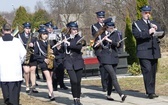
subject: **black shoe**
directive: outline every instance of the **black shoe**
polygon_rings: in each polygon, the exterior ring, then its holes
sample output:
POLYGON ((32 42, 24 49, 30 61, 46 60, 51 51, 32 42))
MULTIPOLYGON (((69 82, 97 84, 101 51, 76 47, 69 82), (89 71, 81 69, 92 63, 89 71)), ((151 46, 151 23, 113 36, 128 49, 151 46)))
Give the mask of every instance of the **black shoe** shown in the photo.
POLYGON ((57 91, 58 89, 57 88, 53 88, 53 91, 57 91))
POLYGON ((80 99, 77 99, 77 105, 83 105, 80 101, 80 99))
POLYGON ((34 93, 40 93, 35 89, 37 88, 33 88, 32 91, 34 93))
POLYGON ((154 98, 153 94, 149 94, 148 97, 149 99, 153 99, 154 98))
POLYGON ((49 94, 48 96, 49 100, 51 97, 49 94))
POLYGON ((121 94, 121 98, 122 102, 124 102, 127 96, 123 94, 122 96, 121 94))
POLYGON ((149 93, 148 98, 151 99, 159 97, 158 95, 154 94, 150 94, 149 93))
POLYGON ((114 99, 110 97, 105 98, 110 101, 114 101, 114 99))
POLYGON ((41 79, 39 75, 35 77, 37 78, 35 79, 40 80, 41 79))
POLYGON ((39 86, 37 83, 34 85, 39 86))
POLYGON ((103 89, 103 92, 106 92, 107 90, 108 89, 103 89))
POLYGON ((61 89, 68 90, 68 87, 64 86, 65 87, 61 87, 61 89))
POLYGON ((160 95, 152 94, 154 98, 160 97, 158 96, 160 95))
POLYGON ((112 91, 115 91, 115 89, 112 89, 112 91))
POLYGON ((55 101, 55 97, 51 97, 50 100, 51 101, 55 101))
POLYGON ((26 93, 29 93, 30 91, 30 89, 28 88, 26 88, 26 93))

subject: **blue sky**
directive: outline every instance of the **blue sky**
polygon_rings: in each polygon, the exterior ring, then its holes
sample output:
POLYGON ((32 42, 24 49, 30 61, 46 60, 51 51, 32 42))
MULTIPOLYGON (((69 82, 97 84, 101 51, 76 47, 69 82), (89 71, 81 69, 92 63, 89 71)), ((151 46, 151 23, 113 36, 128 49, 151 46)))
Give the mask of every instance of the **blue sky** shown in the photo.
POLYGON ((30 12, 34 12, 35 11, 34 8, 36 4, 37 1, 42 1, 44 5, 46 8, 45 4, 46 5, 44 2, 46 1, 44 0, 0 0, 0 12, 9 12, 13 11, 13 10, 18 8, 20 6, 24 6, 26 8, 27 6, 30 10, 30 12))

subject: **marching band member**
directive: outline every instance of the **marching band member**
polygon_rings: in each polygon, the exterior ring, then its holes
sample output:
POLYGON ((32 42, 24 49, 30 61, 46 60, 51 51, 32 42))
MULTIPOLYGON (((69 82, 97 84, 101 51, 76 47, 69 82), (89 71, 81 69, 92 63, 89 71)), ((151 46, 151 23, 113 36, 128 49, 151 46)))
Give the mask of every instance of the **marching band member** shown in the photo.
POLYGON ((104 68, 108 73, 108 79, 107 96, 107 100, 109 100, 113 101, 114 99, 110 97, 112 90, 112 83, 115 88, 115 89, 120 96, 122 101, 124 101, 126 97, 121 90, 119 84, 117 80, 116 72, 115 72, 117 68, 117 65, 119 61, 118 56, 118 52, 117 48, 121 45, 117 42, 119 42, 118 31, 115 31, 114 26, 115 28, 115 24, 112 22, 112 18, 109 18, 104 21, 104 22, 107 27, 101 35, 98 35, 101 37, 97 37, 94 45, 94 49, 101 47, 101 51, 99 57, 100 62, 103 66, 104 68), (99 40, 100 39, 102 40, 99 40))
POLYGON ((77 41, 81 38, 78 34, 78 24, 75 22, 71 22, 69 25, 69 29, 70 29, 68 33, 65 37, 64 42, 61 46, 63 46, 65 50, 65 57, 64 64, 65 68, 67 71, 70 78, 71 89, 73 98, 74 98, 74 105, 82 105, 81 101, 80 103, 81 87, 81 82, 82 74, 84 66, 84 61, 82 57, 82 51, 81 53, 82 45, 83 44, 77 44, 77 41))
MULTIPOLYGON (((35 71, 36 71, 37 62, 34 58, 34 56, 35 55, 31 54, 30 58, 27 58, 31 60, 30 61, 26 63, 24 62, 23 64, 24 76, 26 87, 26 93, 31 93, 29 92, 37 93, 38 93, 38 92, 35 87, 36 85, 36 75, 35 71), (29 85, 30 81, 29 83, 29 79, 31 82, 31 87, 29 85), (30 89, 30 87, 31 88, 31 92, 30 89)), ((18 33, 18 37, 26 49, 27 50, 32 50, 32 54, 33 52, 34 46, 34 42, 36 41, 35 37, 34 39, 31 32, 31 24, 27 22, 23 24, 24 29, 23 33, 19 34, 18 33)), ((28 51, 27 54, 29 53, 30 54, 28 51)))
POLYGON ((48 89, 49 91, 48 96, 52 102, 53 101, 55 100, 55 99, 53 91, 52 78, 53 70, 48 68, 49 60, 47 57, 48 55, 47 48, 48 50, 47 46, 48 48, 48 31, 44 28, 40 28, 39 31, 39 39, 36 41, 34 50, 35 58, 36 59, 37 59, 39 66, 44 74, 47 82, 48 89))
MULTIPOLYGON (((55 66, 53 76, 53 85, 54 91, 57 91, 58 84, 59 85, 61 89, 67 90, 69 88, 65 86, 64 81, 64 76, 65 72, 64 74, 65 67, 64 69, 63 61, 65 56, 64 55, 64 49, 62 48, 58 50, 57 47, 54 52, 55 57, 56 55, 55 62, 55 66)), ((63 39, 63 35, 62 33, 56 34, 58 33, 54 33, 58 36, 55 37, 57 38, 54 43, 57 44, 55 43, 59 43, 59 41, 63 39)), ((58 29, 57 26, 53 26, 53 30, 57 31, 56 30, 58 29)))
POLYGON ((158 62, 158 58, 162 57, 161 56, 159 42, 159 38, 163 38, 164 36, 164 34, 160 36, 153 36, 153 34, 157 31, 161 31, 161 27, 154 21, 150 21, 151 13, 151 7, 146 5, 142 7, 141 6, 141 11, 142 19, 140 19, 136 21, 132 24, 132 32, 136 40, 137 46, 137 56, 139 59, 140 64, 143 76, 146 93, 147 94, 149 99, 152 99, 157 97, 159 96, 155 94, 155 86, 156 74, 158 62))
MULTIPOLYGON (((97 23, 96 23, 91 26, 92 36, 95 37, 96 37, 96 33, 104 26, 104 22, 103 22, 105 19, 105 11, 98 11, 97 13, 96 11, 97 19, 97 23)), ((101 81, 103 90, 105 93, 107 90, 107 82, 108 74, 101 63, 99 62, 100 64, 99 68, 101 77, 101 81)), ((98 62, 99 60, 99 58, 100 50, 96 50, 95 53, 95 55, 97 56, 98 62)))

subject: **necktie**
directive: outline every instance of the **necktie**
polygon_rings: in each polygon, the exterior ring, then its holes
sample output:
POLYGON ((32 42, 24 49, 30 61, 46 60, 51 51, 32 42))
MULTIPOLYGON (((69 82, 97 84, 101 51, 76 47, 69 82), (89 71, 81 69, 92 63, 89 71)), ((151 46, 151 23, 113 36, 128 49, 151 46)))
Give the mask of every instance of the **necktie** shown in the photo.
POLYGON ((151 21, 147 20, 148 29, 150 29, 151 28, 150 23, 150 22, 151 21))

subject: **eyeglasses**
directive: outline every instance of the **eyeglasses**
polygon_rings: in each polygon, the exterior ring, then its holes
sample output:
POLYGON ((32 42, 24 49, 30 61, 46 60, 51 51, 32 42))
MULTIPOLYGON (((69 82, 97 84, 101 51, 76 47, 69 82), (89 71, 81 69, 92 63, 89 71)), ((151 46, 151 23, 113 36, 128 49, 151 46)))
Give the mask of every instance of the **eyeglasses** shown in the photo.
POLYGON ((152 14, 149 12, 143 12, 146 14, 152 14))

